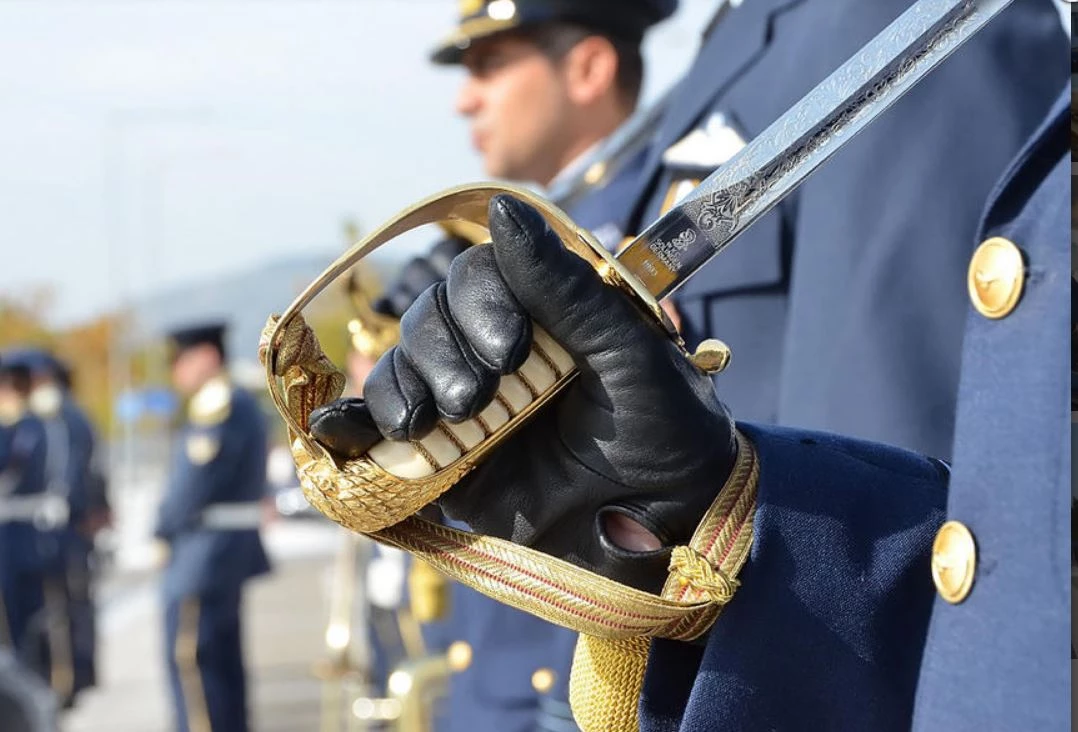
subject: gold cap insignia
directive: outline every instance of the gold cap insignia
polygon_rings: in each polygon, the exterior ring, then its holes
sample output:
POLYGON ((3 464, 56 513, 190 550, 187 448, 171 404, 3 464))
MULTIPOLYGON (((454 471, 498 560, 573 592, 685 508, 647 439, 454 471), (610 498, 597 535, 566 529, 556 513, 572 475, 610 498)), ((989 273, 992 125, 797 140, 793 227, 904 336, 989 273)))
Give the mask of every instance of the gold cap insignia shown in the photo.
POLYGON ((467 17, 475 14, 483 7, 483 0, 459 0, 459 12, 462 17, 467 17))

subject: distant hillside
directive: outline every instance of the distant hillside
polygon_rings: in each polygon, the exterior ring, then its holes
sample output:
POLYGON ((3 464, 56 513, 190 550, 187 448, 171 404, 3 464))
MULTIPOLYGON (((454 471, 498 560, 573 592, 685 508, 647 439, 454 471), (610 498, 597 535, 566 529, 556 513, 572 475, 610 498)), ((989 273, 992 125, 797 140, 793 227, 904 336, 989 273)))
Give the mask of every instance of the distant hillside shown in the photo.
MULTIPOLYGON (((251 270, 232 273, 171 289, 140 301, 135 307, 134 339, 144 341, 159 339, 168 329, 188 323, 211 319, 228 321, 230 328, 227 347, 234 362, 256 362, 258 340, 268 315, 282 311, 303 288, 317 276, 338 252, 328 252, 319 254, 308 254, 266 264, 251 270)), ((381 259, 368 261, 383 282, 391 276, 398 263, 381 259)))

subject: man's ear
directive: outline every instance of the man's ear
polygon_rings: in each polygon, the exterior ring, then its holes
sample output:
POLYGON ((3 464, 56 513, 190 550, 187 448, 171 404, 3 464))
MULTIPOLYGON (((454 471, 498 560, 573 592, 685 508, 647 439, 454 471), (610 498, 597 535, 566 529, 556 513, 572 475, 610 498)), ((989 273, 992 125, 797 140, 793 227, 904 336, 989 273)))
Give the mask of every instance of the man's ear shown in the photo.
POLYGON ((618 66, 618 55, 612 43, 601 36, 593 35, 585 38, 575 45, 564 57, 563 64, 569 97, 577 105, 585 106, 593 103, 615 89, 618 66))

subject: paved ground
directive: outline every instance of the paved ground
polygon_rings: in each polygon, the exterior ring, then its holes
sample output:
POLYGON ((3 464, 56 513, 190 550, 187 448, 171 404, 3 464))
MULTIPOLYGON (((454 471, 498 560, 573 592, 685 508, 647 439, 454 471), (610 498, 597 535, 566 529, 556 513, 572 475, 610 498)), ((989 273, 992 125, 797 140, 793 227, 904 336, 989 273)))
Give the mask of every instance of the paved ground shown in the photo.
MULTIPOLYGON (((312 666, 324 656, 323 636, 327 614, 327 582, 337 535, 335 527, 313 522, 294 521, 275 524, 266 534, 267 545, 275 559, 276 573, 252 583, 245 601, 245 638, 253 718, 253 732, 303 732, 320 729, 321 684, 312 673, 312 666)), ((101 627, 101 685, 80 698, 78 707, 67 713, 62 725, 63 732, 169 732, 168 702, 164 674, 160 613, 154 576, 147 572, 128 571, 112 579, 103 587, 101 627)))

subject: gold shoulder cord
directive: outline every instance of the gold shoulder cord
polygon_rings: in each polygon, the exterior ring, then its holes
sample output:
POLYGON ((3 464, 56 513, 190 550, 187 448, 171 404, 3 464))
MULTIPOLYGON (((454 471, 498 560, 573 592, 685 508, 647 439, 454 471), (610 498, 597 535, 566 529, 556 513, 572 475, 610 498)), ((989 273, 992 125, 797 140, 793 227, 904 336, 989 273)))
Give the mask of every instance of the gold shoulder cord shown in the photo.
POLYGON ((566 562, 504 540, 453 529, 421 519, 415 513, 447 490, 574 378, 574 369, 558 370, 549 357, 554 382, 525 405, 516 404, 507 421, 470 446, 456 439, 456 457, 439 462, 428 447, 414 442, 415 453, 430 464, 423 475, 401 478, 369 456, 339 463, 308 434, 308 417, 313 409, 341 396, 345 379, 324 354, 299 312, 325 287, 370 252, 404 232, 432 222, 461 221, 487 227, 487 204, 495 194, 510 193, 537 208, 568 248, 591 263, 607 283, 620 288, 637 302, 643 315, 676 338, 657 302, 585 231, 554 206, 523 189, 490 184, 453 188, 406 210, 344 254, 304 291, 282 316, 269 318, 259 349, 271 395, 288 427, 296 466, 307 500, 327 517, 374 540, 409 551, 443 573, 495 599, 581 633, 574 660, 569 699, 577 722, 584 732, 631 732, 638 728, 637 707, 651 637, 690 640, 706 633, 738 586, 737 576, 751 549, 758 469, 754 446, 739 433, 737 465, 687 546, 674 548, 670 576, 660 596, 628 587, 566 562))

